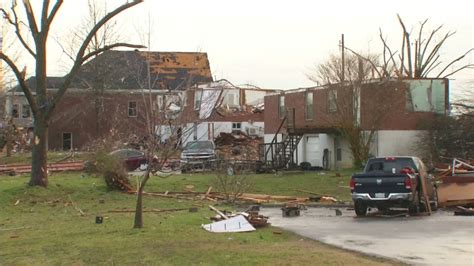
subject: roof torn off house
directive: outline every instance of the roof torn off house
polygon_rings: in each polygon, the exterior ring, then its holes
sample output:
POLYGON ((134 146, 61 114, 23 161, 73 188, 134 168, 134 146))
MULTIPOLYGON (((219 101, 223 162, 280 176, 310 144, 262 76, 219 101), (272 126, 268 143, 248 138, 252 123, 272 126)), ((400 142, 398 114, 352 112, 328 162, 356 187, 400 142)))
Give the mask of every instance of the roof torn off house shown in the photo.
MULTIPOLYGON (((183 135, 183 144, 185 145, 188 141, 199 140, 209 140, 219 142, 218 140, 224 136, 229 140, 233 139, 236 141, 225 141, 226 145, 231 145, 224 149, 225 159, 231 158, 232 146, 253 143, 257 151, 258 144, 262 142, 262 138, 264 133, 264 97, 269 94, 275 92, 275 90, 268 90, 249 85, 236 86, 226 79, 213 82, 198 85, 186 91, 186 104, 184 111, 186 123, 183 132, 188 133, 183 135), (234 135, 230 139, 229 135, 234 135)), ((234 149, 234 155, 240 155, 239 149, 234 149)), ((258 159, 257 154, 250 156, 254 159, 258 159)))

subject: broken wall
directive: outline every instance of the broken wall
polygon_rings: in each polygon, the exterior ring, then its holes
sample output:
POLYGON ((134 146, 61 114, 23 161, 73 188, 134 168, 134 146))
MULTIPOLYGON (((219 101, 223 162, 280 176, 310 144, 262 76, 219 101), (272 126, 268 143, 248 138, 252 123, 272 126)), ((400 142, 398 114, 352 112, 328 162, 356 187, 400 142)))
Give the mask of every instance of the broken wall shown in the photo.
POLYGON ((404 81, 409 84, 407 92, 407 98, 406 107, 407 111, 418 112, 434 112, 440 114, 445 114, 446 106, 446 98, 447 96, 446 85, 447 80, 443 79, 425 79, 421 80, 410 80, 404 81))

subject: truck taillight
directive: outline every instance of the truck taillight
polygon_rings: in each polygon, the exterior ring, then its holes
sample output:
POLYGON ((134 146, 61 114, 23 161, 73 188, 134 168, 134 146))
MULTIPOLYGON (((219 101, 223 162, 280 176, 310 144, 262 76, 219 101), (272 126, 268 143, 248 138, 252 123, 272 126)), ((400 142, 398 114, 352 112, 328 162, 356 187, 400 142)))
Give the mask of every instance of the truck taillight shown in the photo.
POLYGON ((412 188, 412 181, 410 177, 406 177, 405 180, 405 188, 411 190, 412 188))
POLYGON ((349 186, 351 190, 354 190, 355 188, 355 182, 354 178, 351 178, 349 186))

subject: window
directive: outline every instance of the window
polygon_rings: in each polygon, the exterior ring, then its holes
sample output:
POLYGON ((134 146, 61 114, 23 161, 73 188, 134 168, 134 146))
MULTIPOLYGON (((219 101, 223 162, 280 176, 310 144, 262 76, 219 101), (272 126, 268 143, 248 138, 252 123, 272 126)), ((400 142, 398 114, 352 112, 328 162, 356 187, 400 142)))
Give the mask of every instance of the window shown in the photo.
POLYGON ((157 98, 158 111, 163 111, 165 108, 165 96, 163 95, 158 95, 157 98))
POLYGON ((278 110, 279 114, 279 118, 281 118, 285 117, 285 97, 284 95, 280 95, 279 98, 279 108, 278 110))
POLYGON ((342 150, 341 148, 337 148, 336 151, 336 160, 338 161, 342 161, 342 150))
POLYGON ((336 112, 337 110, 337 91, 335 90, 329 90, 328 93, 328 101, 329 106, 328 111, 331 112, 336 112))
POLYGON ((28 104, 24 104, 22 107, 22 118, 29 118, 31 116, 31 112, 30 108, 28 104))
POLYGON ((63 133, 63 150, 72 150, 72 133, 63 133))
POLYGON ((195 91, 194 104, 194 108, 195 110, 199 110, 201 105, 202 95, 202 90, 197 90, 195 91))
POLYGON ((19 104, 13 104, 12 111, 12 117, 15 118, 19 118, 19 104))
POLYGON ((242 128, 241 123, 232 123, 232 131, 237 131, 235 130, 240 131, 242 128))
POLYGON ((137 102, 135 101, 132 101, 128 102, 128 116, 131 117, 136 117, 137 115, 137 102))
POLYGON ((306 92, 305 97, 305 119, 310 120, 312 120, 314 116, 313 103, 313 92, 306 92))

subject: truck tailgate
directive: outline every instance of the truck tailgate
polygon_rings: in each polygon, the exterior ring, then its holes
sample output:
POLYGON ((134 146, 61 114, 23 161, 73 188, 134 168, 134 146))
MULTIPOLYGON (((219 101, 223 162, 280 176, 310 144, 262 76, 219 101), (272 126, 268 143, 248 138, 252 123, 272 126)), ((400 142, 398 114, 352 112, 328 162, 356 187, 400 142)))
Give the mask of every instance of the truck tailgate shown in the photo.
POLYGON ((405 180, 407 175, 403 174, 397 175, 399 174, 373 173, 366 173, 362 174, 356 174, 351 177, 355 180, 354 192, 359 193, 368 193, 372 197, 377 197, 376 193, 383 193, 386 197, 390 193, 406 193, 412 191, 405 187, 405 180))

